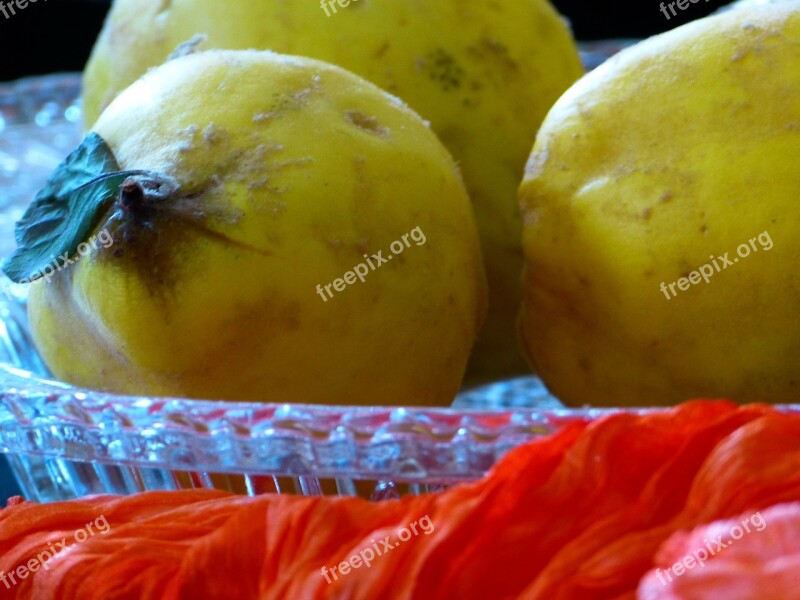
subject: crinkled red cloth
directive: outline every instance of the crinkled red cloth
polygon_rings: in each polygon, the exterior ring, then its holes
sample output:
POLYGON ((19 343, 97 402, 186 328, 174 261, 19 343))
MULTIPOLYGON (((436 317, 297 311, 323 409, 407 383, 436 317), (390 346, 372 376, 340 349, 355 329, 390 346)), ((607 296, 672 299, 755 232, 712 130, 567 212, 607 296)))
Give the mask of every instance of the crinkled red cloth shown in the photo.
POLYGON ((658 568, 650 572, 639 585, 639 597, 643 600, 692 600, 696 598, 734 600, 788 600, 800 598, 800 503, 779 504, 758 513, 757 527, 752 527, 753 513, 701 527, 690 533, 680 532, 674 535, 661 547, 656 558, 658 568), (672 570, 677 562, 683 566, 677 573, 672 570), (742 527, 743 522, 750 526, 742 527))
MULTIPOLYGON (((653 589, 654 569, 681 559, 697 542, 674 535, 720 519, 736 519, 759 510, 769 521, 769 507, 800 500, 800 417, 762 406, 739 407, 727 402, 696 401, 671 410, 642 415, 618 414, 587 424, 574 424, 557 434, 514 450, 483 480, 435 494, 379 503, 352 498, 310 498, 283 496, 240 497, 212 491, 154 492, 128 497, 102 497, 44 505, 23 502, 0 511, 0 572, 9 573, 102 516, 111 530, 75 544, 8 589, 0 581, 0 597, 48 600, 187 599, 442 599, 475 600, 515 598, 554 600, 635 598, 641 580, 641 598, 672 589, 670 598, 716 599, 739 597, 720 593, 709 564, 653 589), (327 582, 321 571, 347 560, 427 516, 434 530, 421 532, 374 559, 327 582)), ((800 547, 798 535, 783 540, 780 531, 798 531, 798 510, 792 506, 779 508, 787 514, 759 532, 754 531, 715 558, 722 573, 740 568, 724 564, 747 563, 737 576, 765 588, 773 577, 791 577, 800 547), (770 552, 749 551, 760 543, 770 552)))

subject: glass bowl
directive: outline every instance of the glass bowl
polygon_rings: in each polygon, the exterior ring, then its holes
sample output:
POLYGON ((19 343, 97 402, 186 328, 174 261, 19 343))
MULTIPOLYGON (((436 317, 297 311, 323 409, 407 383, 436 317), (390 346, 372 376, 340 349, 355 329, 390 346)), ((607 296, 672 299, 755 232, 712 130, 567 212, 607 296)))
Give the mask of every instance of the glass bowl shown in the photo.
MULTIPOLYGON (((593 418, 607 411, 564 409, 533 376, 499 383, 459 394, 451 408, 349 407, 243 403, 143 397, 127 397, 74 388, 52 380, 32 343, 28 327, 25 288, 0 277, 0 445, 27 499, 45 502, 103 493, 128 494, 140 491, 204 487, 224 489, 243 494, 272 493, 358 495, 377 500, 436 490, 454 483, 479 479, 503 454, 518 445, 553 432, 571 422, 593 418)), ((80 75, 67 74, 28 79, 0 86, 0 257, 14 250, 13 226, 37 190, 81 138, 80 75)), ((605 43, 582 50, 587 65, 594 66, 626 43, 605 43)))

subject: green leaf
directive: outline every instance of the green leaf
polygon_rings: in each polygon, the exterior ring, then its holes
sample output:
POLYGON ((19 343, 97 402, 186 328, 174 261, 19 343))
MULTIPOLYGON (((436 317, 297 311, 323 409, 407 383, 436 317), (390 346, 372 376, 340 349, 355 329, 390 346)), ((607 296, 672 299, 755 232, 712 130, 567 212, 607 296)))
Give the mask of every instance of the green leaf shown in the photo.
POLYGON ((50 264, 54 270, 60 263, 57 258, 65 254, 73 256, 81 242, 85 241, 110 203, 116 196, 121 185, 129 176, 148 173, 143 171, 119 171, 119 166, 110 148, 102 138, 94 132, 90 132, 81 143, 56 169, 15 227, 15 235, 18 246, 17 250, 3 262, 2 269, 9 278, 16 282, 31 281, 43 276, 43 270, 50 264))

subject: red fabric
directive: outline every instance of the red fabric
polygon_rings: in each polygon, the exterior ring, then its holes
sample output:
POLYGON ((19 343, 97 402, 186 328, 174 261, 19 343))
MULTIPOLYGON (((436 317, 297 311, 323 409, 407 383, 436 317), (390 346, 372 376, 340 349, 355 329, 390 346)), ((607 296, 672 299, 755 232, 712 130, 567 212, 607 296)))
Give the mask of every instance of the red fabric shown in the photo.
POLYGON ((680 532, 672 536, 657 554, 658 569, 649 572, 639 585, 639 597, 643 600, 690 600, 696 598, 723 598, 727 600, 788 600, 800 598, 800 503, 778 505, 757 513, 757 520, 752 513, 700 527, 690 533, 680 532), (689 567, 679 572, 669 571, 677 562, 689 567), (718 538, 725 547, 720 548, 718 538))
MULTIPOLYGON (((641 580, 641 594, 649 593, 654 568, 687 553, 676 535, 720 519, 736 518, 780 504, 800 501, 800 418, 763 406, 738 407, 728 402, 696 401, 671 410, 641 415, 617 414, 589 424, 575 424, 556 434, 510 452, 484 480, 436 494, 378 503, 351 498, 307 498, 283 496, 239 497, 212 491, 155 492, 120 498, 102 497, 48 505, 25 503, 0 510, 0 571, 7 573, 102 515, 111 530, 90 537, 8 589, 0 581, 0 598, 62 600, 286 598, 409 599, 576 599, 635 598, 641 580), (434 530, 412 536, 373 561, 327 582, 322 572, 377 544, 427 516, 434 530)), ((691 594, 672 597, 715 600, 721 597, 697 569, 676 579, 676 587, 693 585, 691 594)), ((736 552, 716 557, 720 570, 753 543, 768 543, 773 525, 737 541, 736 552)), ((769 564, 752 554, 742 577, 762 578, 769 564)), ((782 545, 771 557, 787 550, 782 545)))

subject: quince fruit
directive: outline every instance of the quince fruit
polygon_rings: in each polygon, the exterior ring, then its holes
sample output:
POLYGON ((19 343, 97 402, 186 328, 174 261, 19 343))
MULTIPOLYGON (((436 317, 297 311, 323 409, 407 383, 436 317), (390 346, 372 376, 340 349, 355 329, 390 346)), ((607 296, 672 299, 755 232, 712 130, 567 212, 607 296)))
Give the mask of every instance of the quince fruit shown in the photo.
POLYGON ((564 21, 546 0, 446 0, 426 1, 370 0, 337 2, 309 0, 176 0, 160 2, 149 0, 116 0, 86 68, 84 98, 87 124, 92 124, 106 104, 151 67, 161 64, 177 46, 201 34, 207 36, 202 48, 263 49, 311 57, 339 65, 363 77, 404 100, 426 120, 458 161, 474 206, 488 276, 490 299, 489 315, 475 348, 468 375, 471 384, 528 372, 516 337, 516 320, 521 304, 521 223, 515 197, 539 125, 554 101, 583 73, 577 49, 564 21))
POLYGON ((800 244, 800 57, 795 50, 800 36, 800 3, 795 1, 735 10, 685 25, 620 53, 576 84, 556 104, 542 126, 520 192, 524 220, 525 298, 521 328, 530 360, 552 392, 571 405, 669 405, 695 397, 725 397, 740 401, 796 402, 800 381, 800 285, 796 276, 800 244))
MULTIPOLYGON (((486 306, 484 273, 473 212, 454 160, 421 118, 395 98, 357 76, 319 61, 258 51, 209 51, 172 60, 148 73, 118 96, 97 120, 83 149, 70 158, 73 172, 79 172, 106 148, 119 168, 78 188, 81 194, 112 181, 118 188, 110 199, 99 192, 79 201, 69 215, 84 214, 90 200, 99 202, 96 216, 85 217, 96 237, 106 231, 114 244, 93 246, 74 264, 36 280, 30 292, 29 311, 35 341, 52 373, 69 383, 121 393, 253 401, 356 404, 447 404, 456 394, 486 306)), ((36 250, 50 221, 30 222, 38 213, 32 209, 22 223, 32 227, 20 237, 36 250)), ((52 193, 56 200, 69 195, 63 188, 52 193)))

